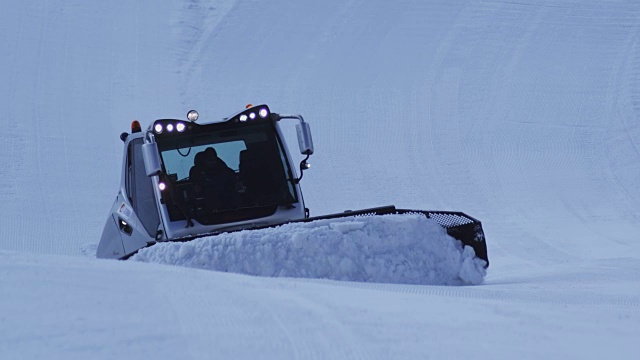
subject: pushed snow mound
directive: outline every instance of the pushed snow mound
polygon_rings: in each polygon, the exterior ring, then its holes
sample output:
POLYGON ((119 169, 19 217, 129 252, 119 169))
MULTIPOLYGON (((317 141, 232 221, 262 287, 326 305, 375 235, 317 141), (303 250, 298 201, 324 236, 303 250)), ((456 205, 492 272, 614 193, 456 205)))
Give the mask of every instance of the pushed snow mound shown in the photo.
POLYGON ((413 284, 452 285, 481 284, 486 274, 485 262, 475 256, 473 249, 469 247, 463 248, 461 242, 449 236, 441 226, 421 214, 392 215, 355 217, 287 224, 274 228, 226 233, 185 242, 160 243, 141 250, 130 259, 139 261, 159 263, 262 276, 316 278, 350 281, 413 284))

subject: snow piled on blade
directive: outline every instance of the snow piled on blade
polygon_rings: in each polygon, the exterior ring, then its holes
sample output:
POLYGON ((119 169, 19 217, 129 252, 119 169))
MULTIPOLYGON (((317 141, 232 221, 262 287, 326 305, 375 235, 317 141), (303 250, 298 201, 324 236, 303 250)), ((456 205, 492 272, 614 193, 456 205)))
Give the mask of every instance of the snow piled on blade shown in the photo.
POLYGON ((472 248, 462 246, 461 242, 449 236, 440 225, 420 214, 353 217, 288 224, 273 228, 226 233, 185 242, 160 243, 141 250, 130 259, 140 261, 167 264, 261 276, 315 278, 349 281, 412 284, 449 285, 473 285, 482 283, 486 274, 484 261, 476 257, 472 248))

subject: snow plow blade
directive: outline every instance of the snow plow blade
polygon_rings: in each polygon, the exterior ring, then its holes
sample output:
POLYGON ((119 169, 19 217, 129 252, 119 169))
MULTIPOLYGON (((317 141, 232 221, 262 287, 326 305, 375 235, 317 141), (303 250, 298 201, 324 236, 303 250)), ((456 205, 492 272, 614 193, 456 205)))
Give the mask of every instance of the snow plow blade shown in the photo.
POLYGON ((462 242, 463 246, 469 246, 473 248, 477 257, 485 261, 486 263, 485 267, 488 267, 489 263, 487 250, 483 228, 480 221, 461 212, 445 211, 433 211, 402 209, 398 209, 393 205, 355 211, 345 211, 345 212, 309 218, 292 222, 307 222, 316 220, 355 216, 379 215, 394 214, 416 214, 420 213, 435 221, 447 231, 448 235, 462 242))
MULTIPOLYGON (((185 242, 208 236, 214 236, 223 233, 228 233, 245 230, 253 230, 276 227, 289 223, 311 222, 317 220, 333 219, 340 218, 358 216, 369 216, 393 214, 422 214, 435 221, 447 231, 448 235, 462 242, 463 246, 469 246, 473 248, 477 257, 485 261, 485 269, 489 264, 487 249, 484 234, 481 222, 461 212, 443 211, 433 211, 402 209, 398 209, 394 206, 385 206, 354 211, 349 210, 344 212, 290 221, 283 223, 247 228, 228 230, 210 233, 200 234, 176 239, 166 240, 170 242, 185 242)), ((152 243, 147 246, 153 246, 156 243, 152 243)), ((125 259, 134 254, 122 258, 125 259)))

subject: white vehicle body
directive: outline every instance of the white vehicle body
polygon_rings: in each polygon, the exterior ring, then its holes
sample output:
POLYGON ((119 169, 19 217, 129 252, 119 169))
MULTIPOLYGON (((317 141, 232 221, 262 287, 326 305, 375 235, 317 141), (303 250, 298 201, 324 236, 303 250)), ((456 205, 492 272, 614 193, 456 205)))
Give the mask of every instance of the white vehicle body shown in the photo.
MULTIPOLYGON (((298 139, 301 153, 307 157, 300 164, 301 173, 307 166, 306 160, 314 152, 309 127, 299 115, 282 115, 271 113, 266 104, 249 108, 223 121, 200 124, 187 120, 165 119, 157 120, 144 131, 133 128, 131 134, 123 133, 124 149, 122 173, 118 193, 107 219, 97 251, 97 257, 121 259, 127 258, 142 248, 160 241, 169 241, 228 231, 280 224, 308 217, 293 160, 285 142, 279 122, 283 119, 296 119, 298 139), (210 195, 217 191, 211 182, 196 185, 194 170, 201 169, 194 164, 208 147, 213 147, 223 164, 235 173, 234 188, 217 197, 210 195), (231 197, 219 198, 231 194, 231 197)), ((197 117, 197 113, 190 112, 188 118, 197 117)))
POLYGON ((119 190, 106 222, 97 251, 98 258, 126 259, 142 248, 164 241, 187 241, 198 237, 239 230, 273 226, 291 222, 338 218, 350 216, 419 213, 439 223, 452 237, 473 248, 475 254, 489 264, 484 234, 481 222, 461 212, 400 209, 390 206, 331 214, 310 218, 299 184, 303 171, 308 168, 307 160, 314 150, 309 126, 300 115, 286 115, 271 113, 266 104, 249 108, 220 122, 196 123, 198 112, 190 111, 186 117, 190 120, 163 119, 155 120, 144 133, 137 122, 132 123, 132 134, 121 134, 124 145, 123 167, 119 190), (285 144, 280 124, 283 119, 293 119, 299 121, 296 125, 300 153, 306 156, 299 164, 300 174, 298 178, 292 157, 285 144))

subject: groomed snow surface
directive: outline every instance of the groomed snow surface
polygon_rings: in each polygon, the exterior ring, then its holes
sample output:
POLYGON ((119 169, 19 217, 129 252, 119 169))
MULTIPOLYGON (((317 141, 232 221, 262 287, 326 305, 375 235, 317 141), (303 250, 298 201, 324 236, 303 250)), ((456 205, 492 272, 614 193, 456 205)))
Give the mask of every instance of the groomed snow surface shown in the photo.
POLYGON ((182 243, 159 243, 149 248, 143 249, 133 256, 133 260, 263 276, 313 278, 352 281, 409 284, 453 285, 473 285, 482 283, 486 273, 484 261, 477 258, 471 246, 463 248, 461 242, 448 236, 445 230, 435 222, 420 214, 410 215, 364 216, 344 219, 320 220, 309 223, 288 224, 274 228, 223 234, 182 243))
MULTIPOLYGON (((397 0, 303 0, 57 1, 24 0, 0 2, 0 239, 0 359, 551 359, 637 359, 640 321, 640 5, 637 0, 397 0), (311 216, 389 205, 412 209, 461 211, 483 222, 491 264, 486 273, 475 258, 427 220, 413 216, 345 219, 224 235, 182 244, 159 244, 143 251, 134 259, 154 262, 95 260, 94 252, 121 176, 122 145, 119 136, 135 118, 145 126, 157 118, 185 118, 187 110, 197 109, 203 120, 216 120, 242 110, 247 103, 266 103, 277 113, 301 113, 312 129, 315 150, 301 184, 311 216)), ((286 130, 289 148, 297 149, 293 121, 286 130)))

